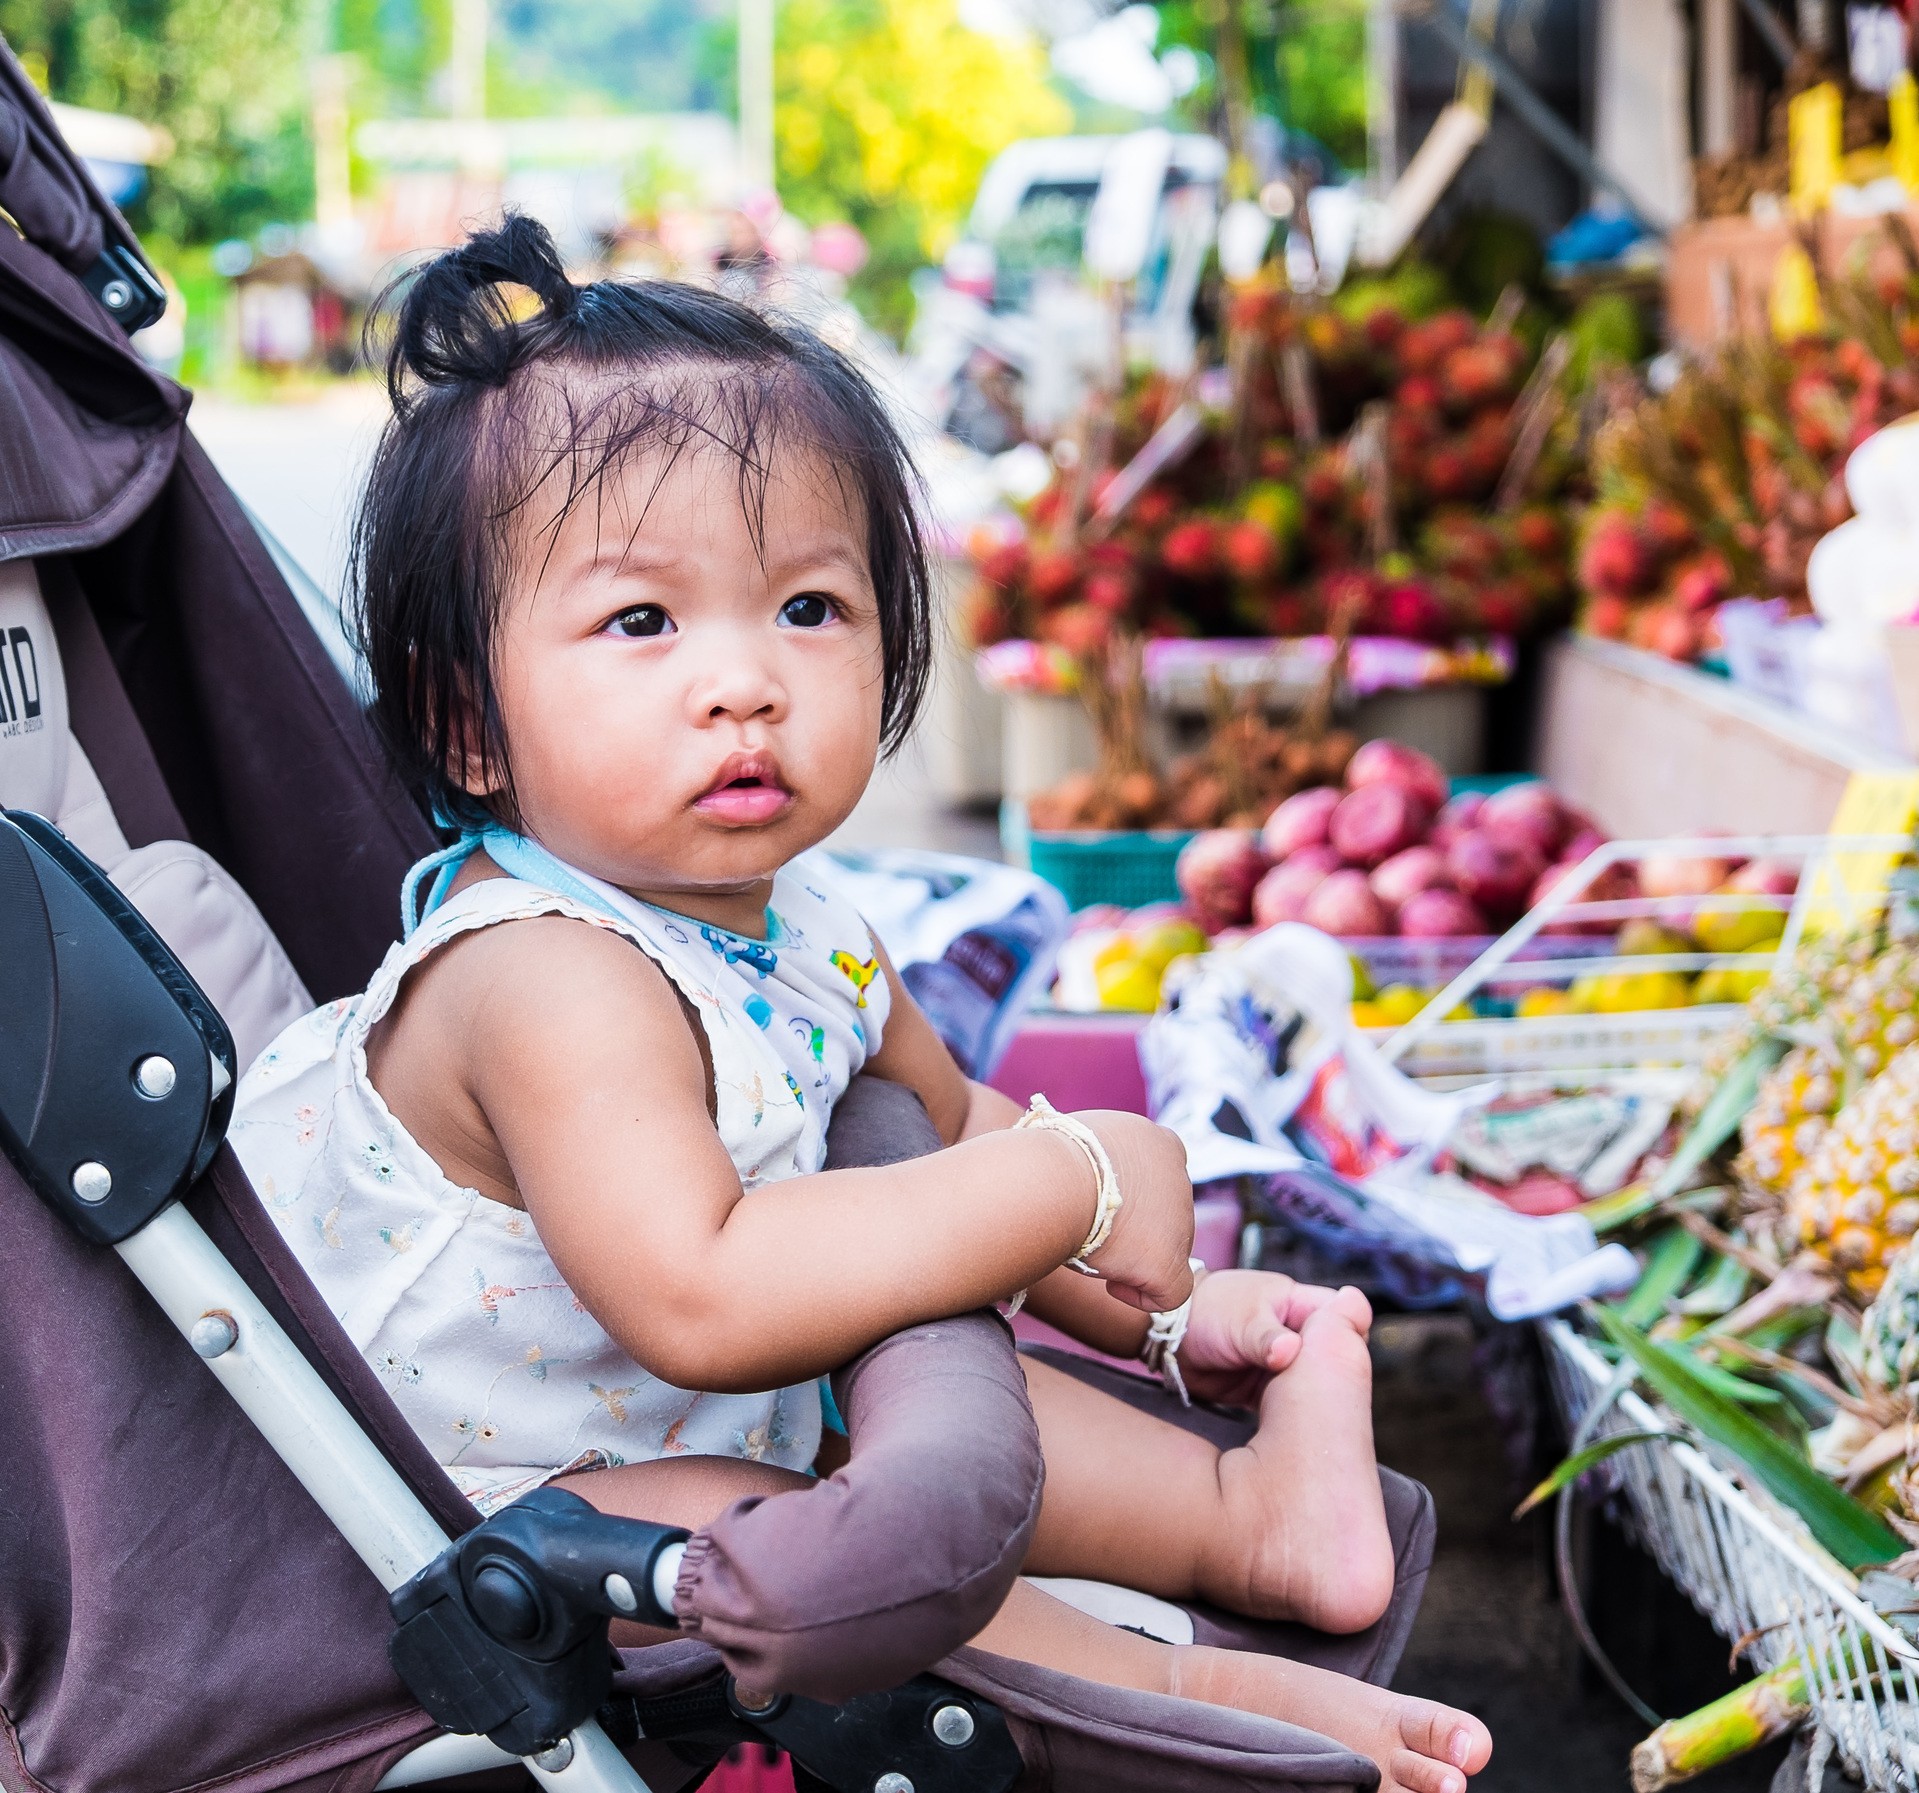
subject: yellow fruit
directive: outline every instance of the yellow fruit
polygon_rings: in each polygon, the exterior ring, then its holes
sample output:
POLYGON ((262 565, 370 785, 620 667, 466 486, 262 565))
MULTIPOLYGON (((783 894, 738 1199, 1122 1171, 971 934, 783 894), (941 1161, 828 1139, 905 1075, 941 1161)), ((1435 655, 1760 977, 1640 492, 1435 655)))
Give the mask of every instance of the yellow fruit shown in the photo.
POLYGON ((1126 959, 1095 968, 1095 984, 1103 1008, 1150 1013, 1158 1008, 1162 973, 1139 959, 1126 959))
POLYGON ((1518 1000, 1515 1011, 1519 1018, 1541 1018, 1568 1015, 1576 1012, 1571 992, 1550 988, 1538 988, 1525 992, 1518 1000))
POLYGON ((1709 897, 1693 922, 1693 933, 1700 947, 1711 953, 1745 952, 1778 941, 1784 934, 1786 918, 1780 911, 1712 908, 1709 897))
POLYGON ((1357 954, 1351 954, 1349 958, 1353 974, 1353 999, 1360 1002, 1370 1001, 1377 994, 1377 988, 1366 961, 1357 954))
POLYGON ((1694 941, 1682 931, 1648 918, 1633 918, 1623 926, 1618 936, 1616 950, 1621 956, 1690 953, 1696 950, 1694 941))
POLYGON ((1742 1004, 1748 1002, 1766 986, 1770 973, 1764 969, 1745 971, 1722 967, 1709 969, 1700 975, 1693 988, 1692 1000, 1696 1005, 1719 1004, 1742 1004))
POLYGON ((1870 1300, 1883 1284, 1888 1263, 1919 1230, 1919 1046, 1898 1052, 1884 1070, 1845 1104, 1819 1139, 1789 1190, 1788 1218, 1801 1243, 1833 1263, 1855 1293, 1870 1300))
POLYGON ((1205 952, 1208 948, 1207 938, 1201 929, 1191 923, 1180 921, 1160 924, 1135 937, 1135 955, 1140 962, 1162 972, 1177 957, 1205 952))
POLYGON ((1652 1010, 1664 1010, 1688 1006, 1691 999, 1691 982, 1681 973, 1666 971, 1589 976, 1575 981, 1569 993, 1572 1013, 1626 1014, 1652 1010))
POLYGON ((1427 993, 1416 987, 1405 984, 1391 984, 1380 990, 1373 1000, 1374 1006, 1390 1025, 1402 1025, 1417 1016, 1425 1007, 1429 999, 1427 993))
POLYGON ((1381 1011, 1378 1003, 1369 999, 1362 999, 1351 1003, 1351 1019, 1355 1026, 1364 1029, 1384 1028, 1393 1025, 1381 1011))

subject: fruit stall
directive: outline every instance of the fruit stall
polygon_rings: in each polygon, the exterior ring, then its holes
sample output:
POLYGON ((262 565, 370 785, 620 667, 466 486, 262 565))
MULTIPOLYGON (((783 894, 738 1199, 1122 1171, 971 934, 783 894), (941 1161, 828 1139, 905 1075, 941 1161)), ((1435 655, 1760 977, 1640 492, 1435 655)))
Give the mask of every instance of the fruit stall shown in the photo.
POLYGON ((1793 1729, 1870 1788, 1919 1784, 1919 582, 1919 90, 1909 74, 1876 101, 1804 57, 1779 74, 1765 143, 1695 164, 1700 213, 1659 248, 1660 305, 1626 279, 1515 277, 1472 296, 1412 250, 1386 271, 1304 281, 1274 258, 1219 284, 1214 339, 1195 368, 1111 365, 1061 422, 1021 444, 955 570, 956 651, 998 707, 1001 845, 1071 911, 1047 995, 1000 1070, 1001 1087, 1141 1108, 1181 1134, 1199 1197, 1204 1256, 1356 1282, 1386 1308, 1463 1307, 1480 1327, 1534 1329, 1567 1448, 1528 1503, 1555 1502, 1561 1590, 1582 1640, 1649 1731, 1631 1764, 1635 1793, 1653 1793, 1793 1729), (1703 1711, 1658 1723, 1584 1622, 1571 1531, 1576 1501, 1615 1516, 1724 1636, 1751 1682, 1703 1711))

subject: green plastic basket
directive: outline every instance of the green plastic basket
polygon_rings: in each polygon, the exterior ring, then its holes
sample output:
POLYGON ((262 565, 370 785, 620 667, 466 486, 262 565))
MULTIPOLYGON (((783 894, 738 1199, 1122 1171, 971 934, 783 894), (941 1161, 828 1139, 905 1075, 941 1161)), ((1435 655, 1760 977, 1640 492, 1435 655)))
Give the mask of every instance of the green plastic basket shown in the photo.
POLYGON ((1193 836, 1190 830, 1033 832, 1028 825, 1024 803, 1006 802, 1001 812, 1002 843, 1010 862, 1025 866, 1060 890, 1072 911, 1106 903, 1130 909, 1180 900, 1174 871, 1180 850, 1193 836))

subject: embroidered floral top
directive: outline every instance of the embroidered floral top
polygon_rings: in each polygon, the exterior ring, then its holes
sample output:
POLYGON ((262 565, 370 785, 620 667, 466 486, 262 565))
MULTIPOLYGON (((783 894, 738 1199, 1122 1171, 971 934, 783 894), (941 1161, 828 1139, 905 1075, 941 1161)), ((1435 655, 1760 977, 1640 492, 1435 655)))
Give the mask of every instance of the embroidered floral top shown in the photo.
POLYGON ((857 913, 802 858, 777 876, 763 942, 701 924, 595 885, 596 906, 507 877, 477 882, 444 903, 389 953, 363 995, 329 1004, 286 1029, 242 1079, 231 1141, 268 1210, 356 1346, 366 1354, 408 1418, 469 1497, 490 1511, 560 1472, 684 1453, 741 1457, 803 1470, 816 1456, 822 1423, 817 1384, 735 1396, 681 1390, 649 1374, 607 1335, 566 1285, 525 1212, 452 1182, 390 1112, 368 1079, 365 1042, 410 969, 466 930, 555 913, 620 933, 656 961, 699 1016, 712 1053, 718 1130, 746 1188, 821 1169, 831 1107, 880 1041, 889 997, 870 935, 857 913))

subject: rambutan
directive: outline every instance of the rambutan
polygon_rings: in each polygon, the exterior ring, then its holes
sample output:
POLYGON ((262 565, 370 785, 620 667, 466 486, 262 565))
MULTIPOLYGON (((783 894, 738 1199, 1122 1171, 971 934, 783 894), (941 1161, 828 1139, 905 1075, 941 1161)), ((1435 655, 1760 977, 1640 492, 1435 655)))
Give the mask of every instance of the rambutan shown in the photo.
POLYGON ((1697 534, 1690 518, 1677 505, 1666 499, 1655 496, 1648 501, 1642 514, 1640 525, 1641 533, 1661 559, 1669 559, 1689 552, 1697 546, 1697 534))
POLYGON ((1130 509, 1130 514, 1137 527, 1149 532, 1156 532, 1171 523, 1179 507, 1179 501, 1173 493, 1162 487, 1148 486, 1135 500, 1130 509))
POLYGON ((1033 556, 1027 585, 1035 601, 1044 608, 1051 608, 1065 603, 1078 588, 1083 572, 1083 564, 1079 555, 1069 549, 1056 547, 1041 550, 1033 556))
POLYGON ((1261 445, 1257 454, 1258 473, 1262 480, 1287 482, 1292 479, 1296 462, 1292 449, 1283 441, 1271 440, 1261 445))
POLYGON ((1709 550, 1682 565, 1671 587, 1671 600, 1682 611, 1692 614, 1710 610, 1731 595, 1731 573, 1723 557, 1715 550, 1709 550))
POLYGON ((1111 638, 1113 620, 1104 612, 1084 602, 1065 605, 1041 619, 1038 630, 1041 639, 1053 643, 1080 659, 1089 659, 1103 652, 1111 638))
POLYGON ((1809 456, 1822 464, 1843 452, 1850 430, 1850 418, 1844 401, 1831 381, 1822 375, 1806 372, 1795 375, 1788 386, 1787 407, 1795 440, 1809 456))
POLYGON ((1629 597, 1644 592, 1653 575, 1653 556, 1649 545, 1629 515, 1617 509, 1598 512, 1589 525, 1579 560, 1580 584, 1595 594, 1629 597))
POLYGON ((965 625, 967 637, 975 647, 986 647, 1015 636, 1017 630, 1012 611, 1000 594, 987 585, 975 587, 966 608, 965 625))
POLYGON ((1389 350, 1397 343, 1407 327, 1407 321, 1400 311, 1388 304, 1380 304, 1373 307, 1365 316, 1362 328, 1368 343, 1376 349, 1389 350))
POLYGON ((1334 509, 1343 501, 1346 493, 1346 483, 1340 471, 1329 458, 1322 458, 1309 467, 1301 484, 1301 492, 1308 506, 1322 511, 1334 509))
POLYGON ((1522 510, 1511 525, 1514 544, 1520 552, 1532 558, 1541 559, 1556 556, 1562 552, 1565 544, 1565 527, 1560 513, 1546 506, 1534 505, 1522 510))
POLYGON ((1510 400, 1514 392, 1511 358, 1491 339, 1484 337, 1450 352, 1439 367, 1439 384, 1448 409, 1457 415, 1469 414, 1492 402, 1510 400))
POLYGON ((1526 589, 1516 581, 1505 580, 1480 588, 1472 606, 1480 628, 1495 634, 1517 635, 1526 631, 1532 621, 1533 607, 1526 589))
POLYGON ((1441 407, 1444 397, 1440 383, 1432 374, 1413 374, 1401 381, 1393 395, 1393 405, 1402 411, 1436 413, 1441 407))
POLYGON ((1398 358, 1402 371, 1408 373, 1430 373, 1435 371, 1448 354, 1472 341, 1478 329, 1471 316, 1463 310, 1451 310, 1409 326, 1401 336, 1398 347, 1398 358))
POLYGON ((1436 444, 1427 454, 1416 475, 1429 493, 1438 501, 1457 501, 1471 496, 1475 488, 1476 478, 1473 462, 1463 441, 1455 438, 1436 444))
POLYGON ((1411 640, 1434 641, 1446 639, 1452 632, 1446 609, 1433 590, 1419 580, 1402 580, 1389 586, 1376 606, 1389 634, 1411 640))
POLYGON ((1634 608, 1628 599, 1615 593, 1600 593, 1589 598, 1581 614, 1581 627, 1585 633, 1602 639, 1621 640, 1626 638, 1631 624, 1634 608))
POLYGON ((1108 616, 1117 617, 1126 613, 1133 604, 1136 588, 1133 580, 1124 574, 1113 570, 1097 570, 1085 579, 1082 601, 1108 616))
POLYGON ((1277 637, 1296 637, 1312 632, 1316 621, 1308 601, 1299 593, 1287 592, 1272 598, 1265 605, 1265 627, 1268 634, 1277 637))
POLYGON ((1274 532, 1263 523, 1252 519, 1244 519, 1226 526, 1222 543, 1223 557, 1228 569, 1236 578, 1249 582, 1264 580, 1277 571, 1280 561, 1280 542, 1274 532))
POLYGON ((1020 540, 1006 541, 993 542, 976 555, 976 563, 983 578, 1002 590, 1009 590, 1019 585, 1026 575, 1029 565, 1029 552, 1026 544, 1020 540))
POLYGON ((1221 562, 1220 528, 1214 519, 1193 516, 1168 529, 1160 547, 1161 560, 1168 571, 1179 577, 1191 580, 1203 580, 1217 575, 1221 562))

